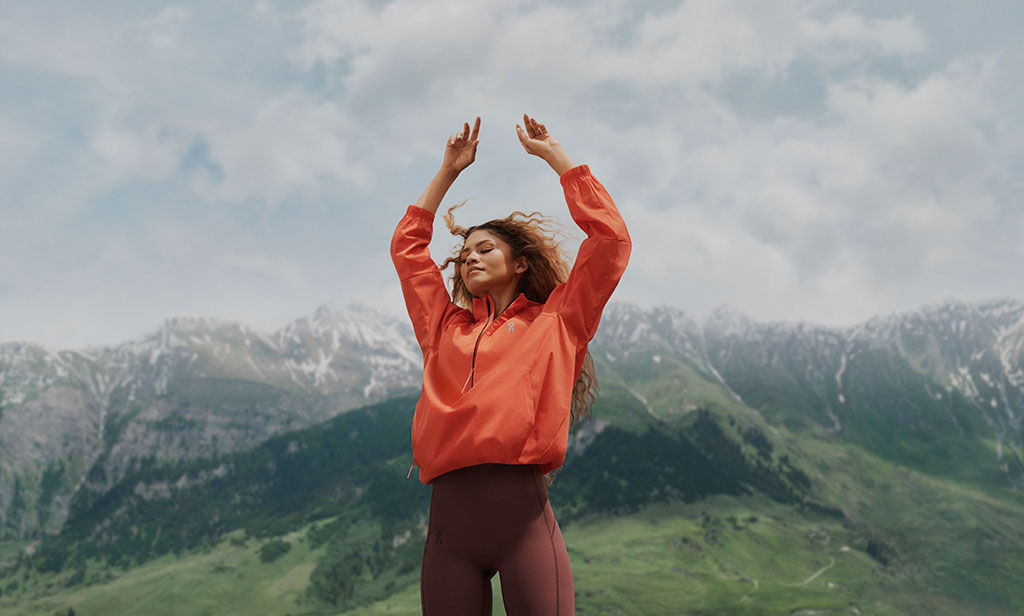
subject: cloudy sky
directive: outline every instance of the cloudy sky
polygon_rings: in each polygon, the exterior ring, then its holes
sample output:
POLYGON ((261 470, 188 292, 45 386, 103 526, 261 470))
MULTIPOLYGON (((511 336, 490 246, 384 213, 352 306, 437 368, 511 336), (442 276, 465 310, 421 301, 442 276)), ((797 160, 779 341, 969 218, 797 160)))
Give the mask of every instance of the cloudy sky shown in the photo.
MULTIPOLYGON (((0 341, 31 340, 57 349, 115 343, 141 335, 172 315, 213 315, 272 330, 330 301, 363 301, 400 314, 404 308, 386 248, 396 221, 435 173, 448 135, 478 114, 483 118, 477 162, 454 184, 447 203, 471 197, 459 220, 470 224, 524 208, 545 210, 570 224, 555 173, 520 149, 514 127, 525 111, 545 122, 577 162, 586 162, 617 200, 634 240, 633 258, 615 296, 646 306, 669 304, 698 315, 725 303, 760 320, 803 320, 840 326, 944 299, 1024 298, 1024 167, 1023 4, 1007 1, 588 0, 584 2, 394 0, 107 2, 5 2, 0 19, 0 341)), ((432 249, 437 258, 452 245, 439 226, 432 249)))

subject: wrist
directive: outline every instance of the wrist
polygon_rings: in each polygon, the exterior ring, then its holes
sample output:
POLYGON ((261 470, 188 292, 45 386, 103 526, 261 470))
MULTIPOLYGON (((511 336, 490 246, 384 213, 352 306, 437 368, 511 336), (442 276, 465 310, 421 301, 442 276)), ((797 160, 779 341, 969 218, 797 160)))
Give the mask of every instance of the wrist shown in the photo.
POLYGON ((559 151, 554 153, 547 162, 556 173, 560 176, 573 167, 578 166, 563 152, 559 151))
POLYGON ((442 166, 438 171, 435 176, 436 179, 446 182, 450 184, 455 181, 460 173, 460 170, 458 170, 442 166))

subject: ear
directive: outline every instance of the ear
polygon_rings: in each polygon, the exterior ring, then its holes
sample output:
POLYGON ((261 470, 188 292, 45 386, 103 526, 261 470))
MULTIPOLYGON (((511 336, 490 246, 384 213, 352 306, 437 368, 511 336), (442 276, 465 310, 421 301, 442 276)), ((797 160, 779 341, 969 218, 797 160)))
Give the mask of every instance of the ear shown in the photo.
POLYGON ((516 261, 514 271, 517 274, 521 274, 525 272, 529 269, 529 263, 525 257, 519 257, 516 261))

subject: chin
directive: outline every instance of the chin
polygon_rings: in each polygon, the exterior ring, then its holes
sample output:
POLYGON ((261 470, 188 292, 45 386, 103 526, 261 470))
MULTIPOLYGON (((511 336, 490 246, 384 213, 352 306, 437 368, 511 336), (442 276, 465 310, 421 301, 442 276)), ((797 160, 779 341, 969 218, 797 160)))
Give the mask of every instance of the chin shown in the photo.
POLYGON ((489 287, 485 284, 481 284, 481 281, 477 280, 470 280, 462 279, 468 292, 475 297, 483 297, 487 292, 489 287))

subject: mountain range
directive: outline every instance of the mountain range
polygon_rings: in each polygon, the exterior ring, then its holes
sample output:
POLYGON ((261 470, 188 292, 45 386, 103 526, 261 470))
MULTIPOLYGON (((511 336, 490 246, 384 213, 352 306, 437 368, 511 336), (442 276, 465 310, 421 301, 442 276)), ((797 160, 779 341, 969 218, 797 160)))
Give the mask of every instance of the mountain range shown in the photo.
MULTIPOLYGON (((109 347, 60 352, 23 342, 0 344, 0 533, 9 541, 24 541, 39 570, 83 570, 91 557, 131 568, 170 551, 188 550, 242 527, 253 537, 273 537, 330 516, 345 522, 327 545, 347 546, 320 560, 309 581, 317 600, 349 607, 381 599, 413 580, 417 552, 410 537, 423 531, 426 489, 405 477, 411 459, 407 431, 418 387, 420 355, 407 320, 363 305, 329 304, 269 335, 230 321, 172 318, 143 338, 109 347), (367 518, 375 524, 362 545, 370 585, 354 586, 344 580, 354 543, 349 527, 366 529, 367 518)), ((849 528, 872 563, 889 568, 923 558, 926 548, 880 512, 881 494, 874 478, 877 464, 971 488, 1017 504, 1024 486, 1024 302, 1006 298, 975 303, 947 302, 842 328, 799 323, 760 323, 724 307, 700 318, 674 308, 611 303, 591 347, 602 388, 593 419, 577 427, 551 497, 564 523, 626 513, 661 502, 699 502, 714 495, 759 495, 849 528), (849 461, 879 460, 857 471, 849 461)), ((944 569, 929 579, 972 598, 987 584, 999 588, 1011 574, 954 576, 944 569)), ((974 538, 973 562, 987 562, 986 546, 995 534, 974 538)), ((1024 545, 1020 528, 1011 541, 1024 545)))
POLYGON ((0 344, 0 509, 0 534, 21 536, 59 529, 65 520, 73 494, 104 493, 139 459, 186 460, 250 448, 281 432, 305 427, 351 408, 416 389, 421 356, 406 321, 363 306, 329 304, 267 336, 239 323, 201 318, 172 318, 144 337, 114 346, 71 351, 55 351, 23 342, 0 344))
MULTIPOLYGON (((406 319, 362 305, 331 304, 268 335, 239 323, 201 318, 172 318, 143 338, 108 347, 61 352, 22 342, 0 344, 0 528, 5 535, 28 536, 61 528, 74 494, 105 492, 139 459, 187 460, 251 448, 273 435, 308 426, 355 407, 417 390, 421 357, 406 319)), ((651 415, 665 419, 694 409, 718 388, 760 414, 770 424, 810 428, 850 440, 884 456, 924 463, 949 458, 944 448, 967 449, 988 458, 1010 486, 1024 487, 1022 420, 1024 416, 1024 303, 1009 298, 971 304, 951 301, 909 313, 876 318, 851 327, 833 328, 800 323, 759 323, 724 307, 698 319, 669 306, 645 309, 625 302, 609 305, 591 349, 602 375, 624 385, 648 403, 651 415), (932 445, 925 453, 901 439, 932 445)))

